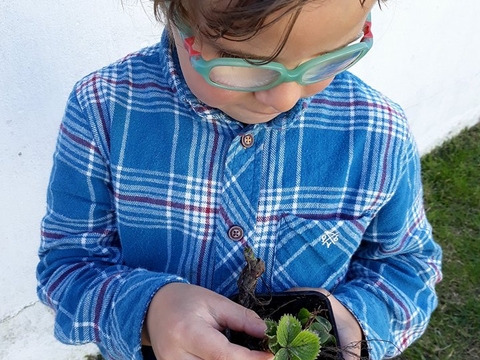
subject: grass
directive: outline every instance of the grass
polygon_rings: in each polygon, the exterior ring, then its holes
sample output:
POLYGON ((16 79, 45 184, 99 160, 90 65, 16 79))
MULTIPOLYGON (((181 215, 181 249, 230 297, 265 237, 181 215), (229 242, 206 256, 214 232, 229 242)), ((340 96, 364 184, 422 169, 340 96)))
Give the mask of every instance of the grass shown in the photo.
MULTIPOLYGON (((433 315, 426 333, 397 360, 437 360, 457 359, 480 360, 480 263, 478 259, 480 255, 480 123, 474 127, 463 132, 422 158, 422 172, 428 218, 433 227, 434 237, 443 249, 443 281, 438 285, 439 305, 433 315)), ((86 360, 98 360, 103 359, 94 355, 86 360)))
POLYGON ((426 333, 400 358, 409 360, 458 359, 480 360, 480 263, 478 259, 480 255, 480 123, 474 127, 463 132, 422 158, 424 191, 428 218, 433 227, 434 237, 443 247, 443 281, 438 285, 439 305, 433 315, 426 333))

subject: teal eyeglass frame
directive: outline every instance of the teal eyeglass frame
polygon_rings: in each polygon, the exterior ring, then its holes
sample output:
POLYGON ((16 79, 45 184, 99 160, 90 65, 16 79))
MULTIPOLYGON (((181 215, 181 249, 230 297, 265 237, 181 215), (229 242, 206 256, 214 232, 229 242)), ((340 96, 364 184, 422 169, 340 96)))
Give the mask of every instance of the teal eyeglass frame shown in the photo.
POLYGON ((195 37, 186 35, 184 28, 178 30, 189 56, 192 67, 204 78, 206 82, 213 86, 224 89, 238 91, 251 92, 268 90, 285 82, 296 82, 302 85, 308 85, 319 82, 336 75, 346 70, 358 62, 371 48, 373 44, 373 35, 371 31, 371 15, 369 14, 363 28, 363 36, 360 42, 346 46, 342 48, 329 53, 324 54, 309 60, 293 69, 287 69, 282 63, 273 62, 258 64, 254 64, 260 60, 248 60, 237 58, 216 58, 208 61, 203 59, 200 52, 193 49, 193 45, 195 41, 195 37), (209 75, 212 69, 218 66, 256 68, 261 68, 278 72, 280 75, 275 81, 262 86, 258 86, 241 88, 217 83, 211 80, 209 75), (336 58, 345 60, 350 55, 358 54, 352 62, 326 77, 307 82, 302 79, 306 72, 313 68, 322 64, 330 65, 336 58))

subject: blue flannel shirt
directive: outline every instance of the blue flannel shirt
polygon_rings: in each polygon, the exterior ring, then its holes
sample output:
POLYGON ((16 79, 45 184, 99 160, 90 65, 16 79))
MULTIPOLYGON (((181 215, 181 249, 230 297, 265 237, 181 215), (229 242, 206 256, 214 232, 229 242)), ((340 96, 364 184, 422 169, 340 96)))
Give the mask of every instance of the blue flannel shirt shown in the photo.
POLYGON ((441 278, 441 250, 434 240, 424 212, 418 152, 401 108, 348 72, 340 73, 324 91, 308 99, 301 99, 291 110, 264 124, 245 125, 200 102, 186 86, 175 51, 171 49, 166 34, 161 42, 89 75, 77 83, 68 100, 60 130, 48 192, 48 208, 42 223, 42 236, 37 273, 39 298, 56 311, 55 336, 62 342, 72 344, 95 342, 107 359, 141 359, 141 328, 150 300, 157 290, 169 282, 189 282, 229 296, 237 291, 236 280, 244 264, 242 249, 247 243, 266 264, 266 271, 257 291, 281 291, 295 287, 320 287, 329 290, 355 315, 364 331, 372 360, 395 355, 422 334, 437 303, 434 286, 441 278), (229 238, 231 226, 239 226, 240 242, 229 238))

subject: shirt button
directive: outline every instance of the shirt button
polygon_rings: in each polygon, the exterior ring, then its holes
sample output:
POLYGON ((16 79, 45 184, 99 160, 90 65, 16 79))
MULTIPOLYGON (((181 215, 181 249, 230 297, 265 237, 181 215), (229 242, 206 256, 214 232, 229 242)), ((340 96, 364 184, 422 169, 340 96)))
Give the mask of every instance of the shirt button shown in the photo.
POLYGON ((244 231, 243 230, 240 226, 234 225, 229 229, 228 234, 229 238, 234 241, 238 241, 242 239, 244 235, 244 231))
POLYGON ((250 148, 254 143, 254 138, 252 134, 246 134, 241 137, 241 145, 245 148, 250 148))

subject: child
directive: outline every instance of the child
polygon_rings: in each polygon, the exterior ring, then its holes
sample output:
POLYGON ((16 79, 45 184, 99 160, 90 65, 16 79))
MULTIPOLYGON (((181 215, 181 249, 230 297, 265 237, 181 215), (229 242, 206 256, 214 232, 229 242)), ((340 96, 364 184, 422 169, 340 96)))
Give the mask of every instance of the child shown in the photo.
MULTIPOLYGON (((217 359, 271 359, 271 354, 251 350, 229 343, 221 332, 226 326, 261 338, 266 324, 253 313, 227 299, 237 291, 236 280, 244 264, 243 248, 248 245, 267 264, 258 292, 313 289, 329 294, 339 331, 341 344, 360 356, 359 342, 365 338, 371 360, 397 355, 422 334, 437 303, 434 286, 440 279, 441 251, 432 238, 422 204, 419 157, 401 108, 345 70, 369 50, 372 40, 368 15, 377 0, 217 0, 154 0, 157 15, 166 15, 168 28, 159 44, 131 55, 82 79, 72 91, 61 126, 48 193, 48 210, 43 222, 38 275, 40 300, 56 310, 55 336, 63 342, 73 344, 95 342, 107 359, 217 359)), ((358 357, 345 352, 346 360, 358 357)))

